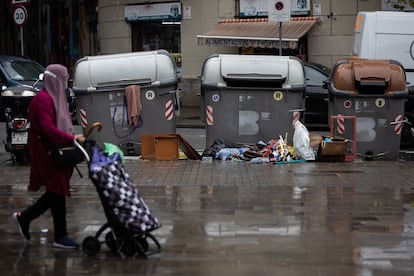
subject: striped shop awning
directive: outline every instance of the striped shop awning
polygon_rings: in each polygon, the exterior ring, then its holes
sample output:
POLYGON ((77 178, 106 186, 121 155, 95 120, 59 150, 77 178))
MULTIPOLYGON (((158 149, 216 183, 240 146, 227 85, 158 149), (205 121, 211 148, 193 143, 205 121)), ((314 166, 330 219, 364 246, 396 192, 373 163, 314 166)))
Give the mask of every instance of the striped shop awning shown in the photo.
MULTIPOLYGON (((230 19, 220 20, 218 25, 203 35, 197 35, 198 45, 217 46, 240 47, 279 48, 279 22, 268 22, 268 18, 257 18, 255 19, 230 19)), ((297 48, 299 39, 305 35, 318 21, 318 17, 294 17, 288 22, 282 22, 282 48, 297 48)))

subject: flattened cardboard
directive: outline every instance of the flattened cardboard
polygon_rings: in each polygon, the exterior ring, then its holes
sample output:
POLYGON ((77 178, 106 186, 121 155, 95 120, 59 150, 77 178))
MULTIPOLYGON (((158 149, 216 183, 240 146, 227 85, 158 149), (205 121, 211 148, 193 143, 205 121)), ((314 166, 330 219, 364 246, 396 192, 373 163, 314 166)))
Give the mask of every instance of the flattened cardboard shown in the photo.
POLYGON ((179 154, 177 149, 181 149, 188 159, 195 160, 201 160, 201 155, 179 134, 142 134, 141 139, 141 158, 151 160, 178 160, 179 154))

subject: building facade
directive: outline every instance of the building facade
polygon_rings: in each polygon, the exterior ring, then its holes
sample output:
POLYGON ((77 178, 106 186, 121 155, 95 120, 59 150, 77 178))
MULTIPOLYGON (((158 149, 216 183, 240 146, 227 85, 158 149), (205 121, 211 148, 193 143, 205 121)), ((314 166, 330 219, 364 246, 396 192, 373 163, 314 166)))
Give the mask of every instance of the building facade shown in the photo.
MULTIPOLYGON (((183 105, 197 105, 199 101, 199 78, 203 62, 209 55, 216 53, 272 53, 271 49, 248 47, 240 47, 223 43, 215 45, 203 45, 197 37, 207 33, 218 25, 219 20, 232 19, 241 19, 253 9, 245 9, 246 5, 250 5, 257 11, 254 15, 259 18, 264 16, 257 15, 260 11, 263 0, 187 0, 164 2, 166 1, 130 0, 99 0, 98 7, 98 14, 100 45, 100 50, 102 54, 136 51, 146 49, 166 49, 177 57, 178 64, 181 68, 181 85, 182 91, 181 100, 183 105), (176 19, 172 18, 163 19, 163 13, 170 13, 174 4, 179 4, 179 15, 176 19)), ((291 17, 316 17, 317 21, 300 41, 305 41, 301 48, 291 52, 282 51, 283 54, 298 54, 308 61, 320 63, 327 66, 332 66, 337 60, 351 55, 353 40, 354 25, 357 12, 364 10, 368 11, 381 10, 384 5, 381 0, 354 0, 348 1, 330 0, 310 1, 296 1, 303 2, 307 7, 304 12, 291 17)), ((255 16, 246 17, 253 20, 255 16)), ((291 5, 296 5, 294 0, 291 5)))
POLYGON ((180 70, 181 101, 183 105, 197 105, 199 101, 199 77, 204 60, 211 54, 220 53, 247 54, 279 54, 281 49, 283 55, 295 55, 305 60, 331 66, 339 59, 350 56, 352 51, 354 24, 357 12, 388 9, 387 0, 352 0, 348 1, 330 0, 285 0, 277 1, 287 4, 292 12, 291 21, 282 23, 281 34, 283 41, 278 48, 278 23, 269 22, 267 14, 268 4, 276 1, 260 0, 87 0, 31 0, 23 1, 28 13, 28 20, 22 28, 13 23, 14 2, 19 0, 1 1, 0 18, 0 53, 5 54, 20 55, 23 46, 24 55, 36 60, 45 65, 52 63, 63 63, 70 69, 78 58, 89 55, 108 54, 147 50, 165 49, 173 55, 180 70), (255 39, 239 39, 243 35, 249 35, 248 31, 253 32, 264 32, 262 41, 255 39), (25 42, 21 43, 22 32, 25 42), (227 31, 224 38, 220 34, 227 31), (246 30, 242 35, 239 30, 246 30))
POLYGON ((45 0, 9 0, 0 2, 0 54, 21 56, 25 56, 35 60, 44 65, 52 63, 61 63, 71 68, 77 59, 85 55, 94 55, 99 53, 99 43, 97 35, 97 6, 98 0, 59 0, 55 1, 45 0), (22 21, 16 21, 14 17, 19 17, 22 21), (25 12, 16 14, 16 10, 25 12))

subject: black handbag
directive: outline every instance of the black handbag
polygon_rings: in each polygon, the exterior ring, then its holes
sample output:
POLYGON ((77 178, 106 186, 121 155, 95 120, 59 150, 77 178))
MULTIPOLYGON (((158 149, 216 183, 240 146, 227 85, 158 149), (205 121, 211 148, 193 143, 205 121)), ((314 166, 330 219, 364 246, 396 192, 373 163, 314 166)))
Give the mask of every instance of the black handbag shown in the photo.
POLYGON ((76 141, 75 140, 74 145, 70 146, 60 147, 56 147, 52 148, 49 152, 49 155, 52 161, 57 167, 70 166, 74 166, 79 163, 85 160, 85 157, 87 154, 83 148, 76 141))

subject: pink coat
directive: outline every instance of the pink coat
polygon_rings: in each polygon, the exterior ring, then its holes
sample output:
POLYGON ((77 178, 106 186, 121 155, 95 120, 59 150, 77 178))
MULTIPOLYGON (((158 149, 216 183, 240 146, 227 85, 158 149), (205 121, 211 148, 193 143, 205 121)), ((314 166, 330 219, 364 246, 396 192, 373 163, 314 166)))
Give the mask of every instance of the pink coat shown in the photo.
POLYGON ((56 111, 51 96, 45 90, 41 90, 32 100, 29 109, 29 117, 31 125, 29 136, 29 145, 31 160, 31 168, 30 181, 28 189, 34 191, 39 190, 41 186, 45 186, 46 190, 59 194, 70 195, 70 186, 69 181, 73 171, 73 167, 69 167, 57 168, 51 161, 47 152, 54 145, 67 145, 72 143, 74 136, 58 129, 56 123, 56 111))

